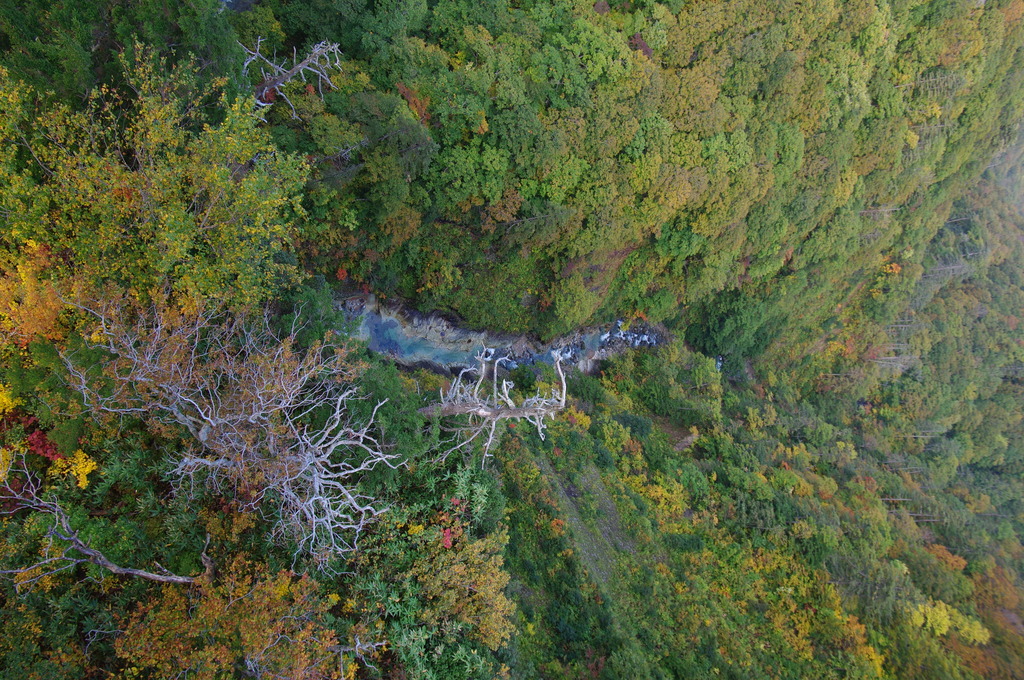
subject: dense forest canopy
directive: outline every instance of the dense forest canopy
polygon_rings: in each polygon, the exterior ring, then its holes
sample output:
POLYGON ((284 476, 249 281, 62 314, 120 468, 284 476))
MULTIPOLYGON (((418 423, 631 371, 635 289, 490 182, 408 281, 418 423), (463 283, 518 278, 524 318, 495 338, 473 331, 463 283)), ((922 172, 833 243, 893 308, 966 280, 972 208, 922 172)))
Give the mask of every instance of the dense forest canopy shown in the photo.
POLYGON ((176 5, 148 0, 0 1, 0 617, 0 668, 4 677, 573 678, 1019 678, 1024 664, 1024 334, 1024 0, 919 0, 798 3, 742 1, 197 0, 176 5), (479 373, 455 376, 399 367, 355 341, 338 299, 357 292, 444 314, 465 326, 556 340, 594 323, 661 324, 670 339, 657 349, 618 353, 589 375, 541 364, 514 368, 484 352, 479 373))

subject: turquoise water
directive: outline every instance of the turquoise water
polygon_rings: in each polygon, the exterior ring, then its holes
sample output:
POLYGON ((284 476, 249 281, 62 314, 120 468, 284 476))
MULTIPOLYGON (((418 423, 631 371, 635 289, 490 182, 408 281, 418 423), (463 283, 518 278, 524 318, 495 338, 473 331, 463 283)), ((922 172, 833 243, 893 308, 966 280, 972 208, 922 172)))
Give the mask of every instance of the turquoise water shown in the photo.
MULTIPOLYGON (((593 329, 537 347, 525 339, 464 330, 447 324, 428 332, 423 330, 429 323, 408 323, 391 314, 366 310, 360 316, 359 336, 368 341, 371 351, 389 356, 404 364, 432 364, 446 369, 476 365, 476 356, 485 346, 495 349, 498 355, 510 356, 510 360, 506 365, 510 368, 535 362, 553 363, 552 351, 557 348, 567 355, 566 362, 574 364, 593 357, 595 352, 603 351, 607 354, 628 347, 653 347, 663 340, 654 330, 623 330, 621 320, 606 328, 593 329), (512 352, 511 346, 521 347, 519 352, 512 352)), ((421 321, 430 319, 422 316, 421 321)))
POLYGON ((369 348, 375 352, 388 355, 407 363, 429 362, 447 367, 459 365, 472 365, 476 363, 474 358, 481 348, 477 347, 471 350, 459 350, 434 344, 425 338, 409 334, 408 330, 395 318, 383 317, 376 313, 368 312, 363 315, 360 334, 369 341, 369 348))

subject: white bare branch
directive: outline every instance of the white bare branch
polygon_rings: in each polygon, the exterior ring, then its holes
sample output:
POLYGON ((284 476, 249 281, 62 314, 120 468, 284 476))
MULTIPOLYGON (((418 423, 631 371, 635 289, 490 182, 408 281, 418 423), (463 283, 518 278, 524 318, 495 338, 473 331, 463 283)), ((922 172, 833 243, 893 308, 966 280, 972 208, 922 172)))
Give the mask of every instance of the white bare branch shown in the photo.
POLYGON ((331 79, 331 72, 340 69, 342 53, 338 44, 325 41, 315 45, 301 61, 293 50, 291 66, 287 67, 287 62, 277 63, 276 56, 269 58, 261 52, 263 38, 259 37, 253 49, 240 44, 247 55, 243 65, 243 73, 247 76, 251 66, 258 65, 262 79, 255 89, 257 107, 262 108, 271 106, 278 95, 290 106, 293 118, 299 119, 296 109, 285 93, 283 86, 297 78, 305 82, 315 79, 317 91, 322 98, 325 84, 328 89, 334 89, 335 85, 331 79))
POLYGON ((359 533, 386 508, 358 491, 359 479, 378 465, 396 467, 397 454, 386 452, 373 431, 377 413, 384 402, 377 403, 366 423, 355 422, 349 406, 360 398, 344 348, 328 342, 299 353, 293 348, 294 335, 282 339, 271 330, 269 313, 249 316, 205 309, 188 315, 158 304, 128 317, 117 300, 86 305, 74 303, 97 320, 91 340, 108 355, 97 368, 71 353, 62 356, 72 384, 94 415, 135 416, 146 419, 157 429, 179 424, 194 436, 195 449, 179 459, 172 472, 180 490, 186 481, 194 483, 197 475, 215 485, 225 481, 235 484, 254 509, 268 499, 276 509, 275 535, 297 542, 296 556, 310 554, 321 567, 332 557, 355 548, 359 533))
MULTIPOLYGON (((13 576, 15 588, 19 590, 52 575, 66 571, 84 563, 92 563, 118 575, 137 577, 164 583, 191 584, 203 577, 178 576, 156 565, 160 573, 118 566, 102 553, 88 544, 71 525, 68 516, 54 497, 44 498, 41 481, 29 471, 23 454, 17 454, 7 461, 6 469, 0 470, 0 515, 9 515, 24 509, 49 515, 53 523, 46 533, 42 559, 27 567, 0 570, 0 574, 13 576)), ((203 561, 209 575, 212 571, 213 565, 204 552, 203 561)))
POLYGON ((566 392, 566 380, 562 361, 564 356, 558 349, 553 352, 555 370, 559 380, 558 386, 553 387, 550 396, 542 396, 539 392, 517 404, 509 393, 514 387, 513 381, 502 379, 499 385, 498 370, 508 358, 495 356, 495 350, 485 347, 476 357, 480 367, 464 369, 446 391, 442 389, 439 403, 420 409, 422 414, 433 417, 464 416, 468 424, 460 428, 462 435, 460 442, 443 453, 437 460, 442 460, 452 453, 467 447, 482 434, 486 433, 487 437, 483 445, 485 459, 494 443, 498 424, 503 420, 525 420, 534 426, 543 441, 546 425, 545 418, 554 418, 556 413, 565 408, 566 392), (489 394, 481 394, 483 387, 489 377, 491 384, 489 394), (468 382, 465 377, 474 373, 479 376, 475 383, 468 382))

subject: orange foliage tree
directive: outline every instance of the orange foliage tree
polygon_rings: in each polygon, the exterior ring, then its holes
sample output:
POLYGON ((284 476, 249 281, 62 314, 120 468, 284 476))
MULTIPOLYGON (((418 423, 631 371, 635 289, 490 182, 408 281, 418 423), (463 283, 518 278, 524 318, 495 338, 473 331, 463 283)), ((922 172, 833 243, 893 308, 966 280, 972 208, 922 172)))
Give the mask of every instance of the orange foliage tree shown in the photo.
POLYGON ((330 604, 317 596, 317 584, 307 577, 296 578, 291 572, 282 571, 274 575, 238 556, 215 582, 204 582, 193 588, 166 586, 151 600, 141 605, 125 624, 124 633, 115 643, 115 652, 133 666, 153 672, 156 677, 189 677, 198 680, 211 680, 232 676, 241 669, 256 677, 286 677, 295 680, 316 680, 338 677, 335 634, 319 620, 330 604))

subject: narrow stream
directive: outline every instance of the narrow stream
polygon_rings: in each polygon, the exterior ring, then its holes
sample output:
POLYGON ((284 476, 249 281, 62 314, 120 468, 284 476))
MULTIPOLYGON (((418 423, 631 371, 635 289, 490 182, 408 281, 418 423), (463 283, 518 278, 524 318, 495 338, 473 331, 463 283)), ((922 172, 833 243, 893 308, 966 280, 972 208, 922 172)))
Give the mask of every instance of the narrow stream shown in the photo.
POLYGON ((559 350, 568 355, 565 360, 585 372, 593 371, 598 361, 629 348, 653 347, 665 341, 664 331, 642 323, 634 323, 630 328, 621 320, 609 325, 587 328, 546 343, 541 343, 526 336, 507 335, 461 328, 438 314, 426 315, 397 306, 389 307, 382 305, 372 296, 354 297, 344 301, 345 308, 352 319, 359 322, 357 337, 366 341, 372 351, 392 357, 398 363, 448 371, 476 365, 476 355, 485 347, 496 349, 499 356, 507 356, 511 360, 505 365, 511 368, 536 362, 553 363, 552 350, 559 350))

